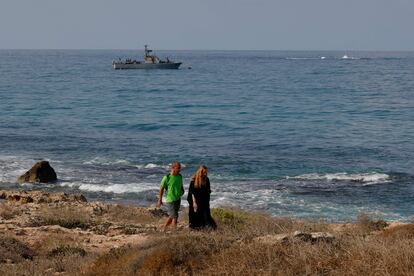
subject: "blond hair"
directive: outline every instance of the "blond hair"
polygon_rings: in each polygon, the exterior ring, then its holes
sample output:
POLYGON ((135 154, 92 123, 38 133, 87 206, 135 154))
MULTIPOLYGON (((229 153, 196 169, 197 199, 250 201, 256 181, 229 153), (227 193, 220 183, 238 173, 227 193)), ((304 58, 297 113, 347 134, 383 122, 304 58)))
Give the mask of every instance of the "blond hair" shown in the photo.
POLYGON ((196 173, 193 175, 192 180, 193 182, 194 180, 194 186, 195 188, 199 188, 202 186, 206 185, 207 173, 207 167, 204 165, 200 165, 200 166, 196 173))

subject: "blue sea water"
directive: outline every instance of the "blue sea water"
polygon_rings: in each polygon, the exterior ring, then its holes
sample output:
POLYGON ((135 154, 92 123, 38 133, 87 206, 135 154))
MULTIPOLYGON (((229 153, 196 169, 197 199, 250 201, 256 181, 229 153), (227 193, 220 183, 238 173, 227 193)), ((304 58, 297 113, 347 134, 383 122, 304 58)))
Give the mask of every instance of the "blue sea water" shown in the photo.
POLYGON ((409 221, 414 220, 414 52, 378 52, 216 51, 158 51, 160 57, 169 56, 184 63, 180 70, 112 70, 111 61, 120 57, 141 58, 141 51, 103 50, 0 50, 0 188, 7 189, 21 188, 84 193, 89 199, 123 202, 147 206, 155 203, 160 180, 174 159, 185 164, 182 172, 188 188, 188 180, 202 162, 208 166, 213 190, 212 206, 234 206, 254 210, 264 210, 274 215, 350 222, 363 212, 383 219, 409 221), (58 173, 59 183, 42 185, 16 184, 16 178, 32 166, 34 162, 43 159, 48 160, 58 173))

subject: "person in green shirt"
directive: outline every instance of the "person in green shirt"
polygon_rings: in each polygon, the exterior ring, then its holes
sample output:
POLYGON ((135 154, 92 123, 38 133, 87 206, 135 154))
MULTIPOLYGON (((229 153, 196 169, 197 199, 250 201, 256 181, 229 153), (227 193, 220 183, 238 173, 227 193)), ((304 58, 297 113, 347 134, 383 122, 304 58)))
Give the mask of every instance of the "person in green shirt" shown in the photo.
POLYGON ((159 198, 157 204, 157 208, 160 208, 163 203, 162 200, 164 194, 164 190, 166 190, 166 204, 168 208, 168 214, 169 216, 164 227, 164 231, 171 223, 174 228, 177 226, 178 214, 180 207, 181 202, 181 198, 184 193, 183 181, 180 173, 181 165, 178 161, 174 161, 171 166, 171 172, 167 175, 162 178, 159 194, 159 198))

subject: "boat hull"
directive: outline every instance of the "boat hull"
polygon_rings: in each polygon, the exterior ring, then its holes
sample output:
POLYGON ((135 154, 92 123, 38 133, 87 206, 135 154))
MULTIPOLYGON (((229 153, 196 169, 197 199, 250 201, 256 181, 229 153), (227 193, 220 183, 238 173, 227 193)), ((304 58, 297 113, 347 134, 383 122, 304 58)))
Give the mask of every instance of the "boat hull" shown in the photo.
POLYGON ((113 68, 118 70, 123 69, 178 69, 181 64, 181 62, 160 63, 154 63, 156 64, 150 63, 132 63, 114 62, 113 64, 113 68))

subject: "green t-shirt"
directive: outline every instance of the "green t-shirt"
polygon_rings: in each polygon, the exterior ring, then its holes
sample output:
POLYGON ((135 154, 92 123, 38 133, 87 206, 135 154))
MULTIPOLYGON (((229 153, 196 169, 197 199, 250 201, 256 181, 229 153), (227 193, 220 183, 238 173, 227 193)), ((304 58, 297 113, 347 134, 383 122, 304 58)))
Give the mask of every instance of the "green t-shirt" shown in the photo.
POLYGON ((161 182, 161 186, 165 189, 166 189, 166 202, 173 202, 179 200, 184 193, 182 177, 180 174, 175 176, 170 174, 168 176, 164 176, 161 182))

